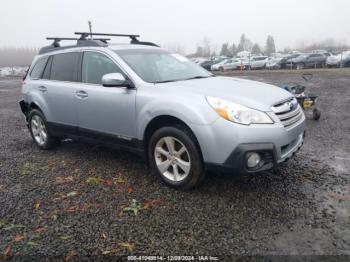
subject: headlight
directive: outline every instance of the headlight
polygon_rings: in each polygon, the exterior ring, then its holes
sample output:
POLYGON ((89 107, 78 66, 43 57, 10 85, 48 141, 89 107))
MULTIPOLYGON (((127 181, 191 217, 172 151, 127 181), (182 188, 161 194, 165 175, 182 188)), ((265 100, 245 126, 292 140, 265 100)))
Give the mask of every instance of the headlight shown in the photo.
POLYGON ((272 124, 273 122, 271 118, 267 114, 263 112, 246 107, 229 101, 219 98, 207 96, 206 98, 208 102, 215 111, 222 117, 230 121, 237 123, 246 125, 253 124, 272 124))

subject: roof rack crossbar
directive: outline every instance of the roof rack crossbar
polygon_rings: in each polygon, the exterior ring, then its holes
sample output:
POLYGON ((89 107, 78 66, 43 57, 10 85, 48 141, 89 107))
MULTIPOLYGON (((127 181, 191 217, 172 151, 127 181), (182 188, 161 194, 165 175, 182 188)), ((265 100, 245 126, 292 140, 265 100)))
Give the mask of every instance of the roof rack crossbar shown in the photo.
MULTIPOLYGON (((74 41, 81 40, 89 40, 87 39, 76 38, 70 37, 48 37, 45 39, 50 40, 54 40, 54 42, 52 44, 53 47, 60 47, 59 41, 60 42, 62 40, 76 40, 74 41)), ((110 40, 110 38, 96 38, 92 40, 98 40, 103 42, 104 43, 108 43, 106 42, 110 40)))
POLYGON ((75 32, 74 34, 82 36, 79 38, 84 39, 85 39, 89 36, 109 36, 124 37, 128 37, 132 39, 137 39, 135 38, 140 37, 140 35, 130 34, 119 34, 103 33, 98 33, 82 32, 75 32))
POLYGON ((96 39, 92 37, 95 36, 108 36, 125 37, 129 37, 131 40, 130 44, 136 44, 154 46, 159 47, 158 45, 151 42, 148 42, 140 41, 136 38, 140 37, 140 35, 132 34, 121 34, 103 33, 99 33, 81 32, 75 32, 76 35, 80 35, 80 39, 84 40, 89 36, 91 36, 92 39, 96 39))

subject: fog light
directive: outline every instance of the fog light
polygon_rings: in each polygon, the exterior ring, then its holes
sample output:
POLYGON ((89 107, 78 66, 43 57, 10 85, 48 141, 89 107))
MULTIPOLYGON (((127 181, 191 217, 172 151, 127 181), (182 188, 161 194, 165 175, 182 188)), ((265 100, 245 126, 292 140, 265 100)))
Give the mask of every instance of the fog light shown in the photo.
POLYGON ((253 153, 248 153, 247 156, 247 167, 250 168, 254 168, 258 166, 261 161, 261 158, 259 154, 258 153, 252 152, 253 153))

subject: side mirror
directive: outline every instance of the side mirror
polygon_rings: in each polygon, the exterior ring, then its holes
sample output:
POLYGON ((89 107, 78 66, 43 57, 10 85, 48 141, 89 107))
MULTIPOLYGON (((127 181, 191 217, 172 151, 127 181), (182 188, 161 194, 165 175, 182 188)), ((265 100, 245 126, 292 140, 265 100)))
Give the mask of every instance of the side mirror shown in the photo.
POLYGON ((102 85, 106 87, 131 87, 130 82, 130 81, 125 79, 125 77, 120 73, 111 73, 109 74, 103 75, 102 80, 102 85))

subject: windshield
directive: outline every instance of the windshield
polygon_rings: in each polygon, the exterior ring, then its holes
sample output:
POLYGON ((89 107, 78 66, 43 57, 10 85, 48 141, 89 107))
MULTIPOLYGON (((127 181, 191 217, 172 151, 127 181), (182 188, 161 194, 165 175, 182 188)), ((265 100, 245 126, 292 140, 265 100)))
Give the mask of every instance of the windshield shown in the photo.
POLYGON ((164 50, 155 50, 121 50, 115 51, 144 81, 152 83, 158 83, 179 81, 200 78, 204 78, 214 76, 200 66, 194 63, 188 59, 180 55, 171 53, 164 50))

